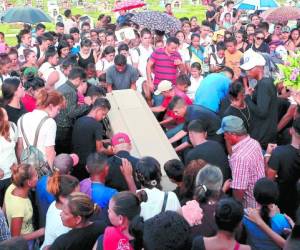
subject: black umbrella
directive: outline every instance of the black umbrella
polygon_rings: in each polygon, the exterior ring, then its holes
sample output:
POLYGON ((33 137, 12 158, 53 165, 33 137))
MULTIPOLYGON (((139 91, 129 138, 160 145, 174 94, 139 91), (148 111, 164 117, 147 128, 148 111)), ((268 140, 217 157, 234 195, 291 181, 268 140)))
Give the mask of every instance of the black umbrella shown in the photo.
POLYGON ((23 23, 34 24, 42 22, 51 22, 51 18, 45 13, 40 9, 31 7, 13 7, 15 8, 11 8, 3 15, 2 20, 3 22, 10 23, 22 22, 23 23))
POLYGON ((131 21, 139 25, 140 26, 142 26, 151 30, 156 30, 168 32, 173 33, 181 29, 181 22, 177 19, 176 18, 165 13, 160 12, 156 11, 143 11, 145 12, 141 12, 134 14, 134 15, 131 19, 131 21))

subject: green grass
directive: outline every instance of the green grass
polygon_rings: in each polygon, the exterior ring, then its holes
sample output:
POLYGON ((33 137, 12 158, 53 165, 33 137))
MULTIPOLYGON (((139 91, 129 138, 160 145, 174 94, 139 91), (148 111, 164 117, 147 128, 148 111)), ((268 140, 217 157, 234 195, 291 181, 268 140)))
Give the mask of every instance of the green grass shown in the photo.
MULTIPOLYGON (((189 0, 182 0, 182 8, 178 9, 173 9, 174 15, 178 18, 185 17, 189 17, 195 16, 198 18, 199 22, 205 19, 205 15, 206 7, 199 5, 195 6, 190 4, 189 0)), ((6 34, 6 40, 7 44, 11 46, 15 46, 17 42, 15 35, 19 32, 23 25, 9 24, 0 24, 0 30, 6 34)), ((86 14, 92 17, 95 22, 100 13, 98 10, 86 12, 83 7, 73 7, 72 10, 73 15, 79 14, 81 15, 86 14)), ((160 4, 160 0, 148 0, 147 3, 149 10, 163 11, 164 9, 160 4)), ((115 21, 115 14, 112 12, 102 12, 111 16, 113 21, 115 21)), ((53 30, 55 24, 46 24, 47 30, 53 30)), ((43 0, 45 9, 47 9, 47 1, 43 0)), ((95 0, 87 0, 91 3, 95 3, 95 0)), ((19 2, 17 1, 10 1, 11 3, 14 2, 19 2)), ((33 1, 33 5, 36 3, 33 1)), ((62 13, 64 11, 61 9, 62 13)))

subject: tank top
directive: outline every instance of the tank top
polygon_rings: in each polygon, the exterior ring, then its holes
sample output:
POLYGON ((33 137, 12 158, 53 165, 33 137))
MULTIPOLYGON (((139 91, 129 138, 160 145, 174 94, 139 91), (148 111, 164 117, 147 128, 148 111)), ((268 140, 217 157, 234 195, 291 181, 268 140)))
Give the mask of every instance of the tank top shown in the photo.
POLYGON ((90 53, 90 55, 86 58, 85 59, 81 57, 83 56, 80 55, 80 53, 78 53, 78 66, 79 66, 85 69, 87 68, 88 64, 95 64, 95 60, 93 54, 93 50, 91 50, 90 53))

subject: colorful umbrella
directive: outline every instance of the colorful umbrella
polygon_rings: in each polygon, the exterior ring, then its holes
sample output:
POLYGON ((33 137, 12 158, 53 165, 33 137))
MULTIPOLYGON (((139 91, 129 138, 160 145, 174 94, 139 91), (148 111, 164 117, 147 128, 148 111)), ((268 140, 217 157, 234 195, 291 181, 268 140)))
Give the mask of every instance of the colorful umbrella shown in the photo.
POLYGON ((266 10, 270 8, 275 8, 281 6, 275 1, 277 0, 241 0, 236 3, 234 7, 237 9, 244 10, 266 10))
POLYGON ((40 9, 31 7, 13 7, 15 8, 11 8, 3 15, 2 20, 3 22, 10 23, 22 22, 23 23, 34 24, 42 22, 52 22, 50 16, 45 13, 40 9))
POLYGON ((129 1, 117 2, 117 3, 114 10, 112 11, 117 12, 123 10, 129 10, 138 8, 142 7, 146 5, 143 1, 139 0, 127 0, 129 1))
POLYGON ((179 30, 181 29, 181 22, 177 19, 176 18, 165 13, 160 12, 156 11, 143 11, 145 12, 141 12, 134 14, 134 15, 131 19, 131 21, 139 25, 149 29, 152 30, 156 30, 169 32, 174 33, 179 30))
POLYGON ((272 23, 277 23, 279 22, 284 23, 290 20, 295 20, 300 18, 300 8, 289 6, 282 6, 284 7, 275 8, 277 9, 268 10, 262 13, 262 18, 266 21, 272 23))

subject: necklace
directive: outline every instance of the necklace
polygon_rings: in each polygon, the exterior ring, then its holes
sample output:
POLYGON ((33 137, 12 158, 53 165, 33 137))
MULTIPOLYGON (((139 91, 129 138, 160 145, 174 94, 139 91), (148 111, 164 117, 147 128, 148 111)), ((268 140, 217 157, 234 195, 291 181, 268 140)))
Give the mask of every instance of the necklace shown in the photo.
POLYGON ((247 126, 249 129, 250 125, 250 121, 251 115, 248 107, 245 103, 245 107, 246 108, 242 109, 232 104, 231 106, 238 110, 239 110, 239 111, 243 117, 244 117, 246 122, 247 122, 247 126), (241 110, 246 110, 246 112, 245 113, 241 110))

